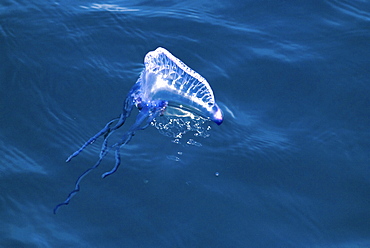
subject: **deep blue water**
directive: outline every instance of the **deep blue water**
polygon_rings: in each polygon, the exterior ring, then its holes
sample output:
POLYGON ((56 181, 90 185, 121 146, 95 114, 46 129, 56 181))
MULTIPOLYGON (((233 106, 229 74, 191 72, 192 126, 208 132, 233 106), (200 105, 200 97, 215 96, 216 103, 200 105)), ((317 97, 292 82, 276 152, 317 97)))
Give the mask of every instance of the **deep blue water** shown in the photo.
POLYGON ((98 2, 76 1, 28 1, 3 0, 0 4, 0 241, 0 247, 339 247, 370 247, 370 2, 365 0, 279 1, 109 1, 98 2), (122 149, 122 165, 115 174, 102 180, 100 175, 114 166, 114 155, 107 156, 102 165, 83 180, 80 193, 54 216, 53 207, 65 199, 80 174, 97 161, 101 143, 96 142, 67 165, 65 159, 110 120, 120 114, 125 96, 137 79, 142 68, 145 54, 159 46, 164 47, 208 80, 225 115, 224 123, 220 126, 212 123, 208 138, 197 137, 190 133, 177 144, 151 127, 137 133, 129 144, 122 149), (202 145, 186 145, 187 139, 192 139, 202 145))

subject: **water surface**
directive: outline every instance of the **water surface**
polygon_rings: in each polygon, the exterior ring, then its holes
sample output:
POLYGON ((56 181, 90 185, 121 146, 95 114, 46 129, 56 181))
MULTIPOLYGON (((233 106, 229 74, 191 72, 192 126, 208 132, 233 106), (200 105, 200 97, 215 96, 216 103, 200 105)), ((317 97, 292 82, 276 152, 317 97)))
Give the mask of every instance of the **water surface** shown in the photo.
POLYGON ((0 5, 0 192, 0 215, 2 222, 0 229, 0 246, 5 247, 364 247, 370 246, 370 158, 369 153, 370 127, 370 72, 370 4, 366 1, 327 0, 323 1, 190 1, 110 1, 105 3, 82 1, 41 1, 37 3, 7 0, 0 5), (100 148, 99 141, 67 165, 65 159, 108 121, 120 114, 124 98, 142 70, 144 55, 159 46, 164 47, 208 80, 225 115, 225 122, 220 126, 211 123, 210 137, 204 138, 189 133, 178 142, 161 134, 153 127, 137 133, 130 144, 123 149, 122 166, 114 175, 102 180, 100 175, 114 165, 114 157, 109 155, 100 168, 83 180, 80 193, 54 216, 52 211, 55 205, 64 200, 79 174, 96 162, 100 148))

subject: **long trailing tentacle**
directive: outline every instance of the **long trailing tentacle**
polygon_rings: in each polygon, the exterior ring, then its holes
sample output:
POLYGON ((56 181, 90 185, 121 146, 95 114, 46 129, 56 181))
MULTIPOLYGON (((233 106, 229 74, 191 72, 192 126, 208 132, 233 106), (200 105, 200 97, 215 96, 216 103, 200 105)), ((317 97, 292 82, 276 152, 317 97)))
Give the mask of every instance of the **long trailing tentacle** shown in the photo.
POLYGON ((69 162, 72 158, 77 156, 80 153, 89 145, 96 141, 100 136, 105 135, 110 132, 110 125, 114 122, 120 119, 121 118, 115 118, 106 124, 105 127, 96 134, 83 144, 80 148, 67 158, 66 162, 69 162))
POLYGON ((102 178, 104 178, 116 172, 121 162, 120 155, 120 148, 126 144, 130 141, 137 130, 143 130, 148 127, 153 120, 154 119, 160 114, 163 112, 163 108, 165 108, 165 104, 164 106, 160 105, 159 107, 154 107, 151 109, 147 107, 145 107, 140 111, 134 124, 130 127, 129 131, 125 134, 121 141, 122 142, 118 142, 112 146, 116 148, 115 154, 116 162, 114 167, 109 171, 102 174, 102 178), (146 120, 145 125, 141 126, 143 122, 144 124, 145 118, 146 120))
POLYGON ((116 118, 107 123, 104 128, 86 142, 80 149, 75 152, 68 158, 66 162, 69 162, 72 158, 76 156, 85 148, 92 143, 98 138, 104 134, 104 139, 101 150, 99 158, 95 165, 88 169, 82 174, 78 178, 75 184, 75 188, 69 194, 65 201, 57 205, 54 209, 54 215, 60 207, 64 205, 68 205, 73 196, 80 191, 80 183, 82 179, 94 169, 98 167, 103 159, 111 148, 115 148, 115 157, 116 163, 112 170, 107 172, 102 175, 103 178, 114 173, 118 168, 121 162, 120 153, 120 148, 129 142, 137 130, 142 130, 149 126, 150 123, 160 114, 161 114, 167 105, 167 102, 162 101, 152 107, 146 106, 141 109, 137 117, 135 122, 125 134, 121 141, 116 143, 109 147, 108 144, 108 139, 111 134, 117 129, 122 126, 127 118, 130 114, 132 110, 133 106, 133 102, 130 97, 125 101, 125 106, 120 118, 116 118), (111 128, 109 127, 116 121, 117 121, 116 125, 111 128), (142 126, 143 122, 146 124, 142 126))
POLYGON ((104 135, 105 140, 109 134, 114 131, 120 127, 124 124, 126 119, 130 116, 133 106, 133 104, 132 97, 127 97, 123 110, 123 111, 119 118, 115 118, 106 124, 105 127, 87 141, 76 151, 71 155, 67 158, 66 162, 69 162, 73 158, 80 154, 87 146, 95 142, 100 136, 104 135), (117 121, 116 125, 111 128, 109 127, 116 121, 117 121))
POLYGON ((105 156, 108 152, 109 151, 109 147, 107 145, 107 139, 105 139, 103 143, 99 158, 99 159, 95 164, 95 165, 88 169, 83 173, 80 175, 76 181, 74 190, 71 191, 65 201, 57 205, 53 211, 55 215, 57 211, 61 206, 65 205, 68 205, 70 201, 76 193, 77 194, 79 190, 80 192, 80 183, 82 179, 94 169, 98 167, 105 156))
POLYGON ((102 178, 104 178, 116 172, 119 166, 121 161, 120 156, 120 149, 121 147, 129 142, 134 134, 136 130, 140 130, 141 128, 140 127, 141 125, 150 114, 150 111, 148 107, 145 107, 140 110, 135 122, 130 128, 124 135, 120 142, 115 143, 112 147, 116 147, 115 156, 116 162, 114 167, 109 171, 102 174, 102 178))
POLYGON ((104 135, 104 139, 100 153, 99 158, 95 165, 88 169, 82 174, 78 178, 76 181, 74 190, 70 192, 66 200, 55 207, 53 213, 54 211, 54 215, 60 207, 64 205, 68 205, 73 196, 79 192, 80 188, 80 183, 83 178, 91 171, 99 166, 102 160, 108 152, 110 148, 108 145, 108 139, 111 134, 117 129, 121 127, 125 122, 125 121, 130 115, 134 105, 133 101, 131 96, 127 96, 124 106, 123 111, 119 118, 116 118, 108 122, 105 127, 83 144, 80 148, 67 158, 66 162, 69 162, 73 158, 80 154, 86 147, 96 141, 100 136, 104 135), (116 121, 117 121, 116 125, 111 128, 110 126, 116 121))
MULTIPOLYGON (((71 191, 65 201, 57 205, 54 209, 54 213, 55 215, 57 211, 61 206, 65 205, 68 205, 70 201, 76 193, 77 194, 79 190, 80 192, 80 183, 84 177, 88 174, 94 169, 98 167, 103 159, 109 151, 111 147, 108 147, 108 137, 114 132, 113 128, 106 132, 100 153, 99 158, 95 165, 88 169, 83 173, 80 175, 76 181, 74 190, 71 191)), ((115 128, 116 130, 118 128, 116 124, 115 128)))

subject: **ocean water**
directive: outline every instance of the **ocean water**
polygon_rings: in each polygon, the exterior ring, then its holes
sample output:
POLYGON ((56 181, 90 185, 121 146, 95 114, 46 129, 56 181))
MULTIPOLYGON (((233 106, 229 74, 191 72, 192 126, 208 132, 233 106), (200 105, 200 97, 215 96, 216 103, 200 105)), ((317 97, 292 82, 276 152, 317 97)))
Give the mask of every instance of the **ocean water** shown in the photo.
MULTIPOLYGON (((0 247, 331 247, 370 247, 370 2, 365 0, 281 1, 100 1, 28 1, 2 0, 0 7, 0 247), (116 173, 104 179, 100 176, 114 166, 114 154, 108 155, 99 167, 81 181, 81 191, 54 215, 53 208, 67 197, 79 175, 97 161, 101 145, 100 139, 68 164, 65 159, 109 121, 120 114, 125 96, 140 74, 145 54, 160 46, 164 47, 207 79, 224 114, 224 123, 219 126, 210 122, 209 138, 199 137, 190 132, 178 141, 162 134, 152 126, 138 132, 122 150, 122 165, 116 173)), ((137 110, 122 128, 121 135, 132 124, 137 110)))

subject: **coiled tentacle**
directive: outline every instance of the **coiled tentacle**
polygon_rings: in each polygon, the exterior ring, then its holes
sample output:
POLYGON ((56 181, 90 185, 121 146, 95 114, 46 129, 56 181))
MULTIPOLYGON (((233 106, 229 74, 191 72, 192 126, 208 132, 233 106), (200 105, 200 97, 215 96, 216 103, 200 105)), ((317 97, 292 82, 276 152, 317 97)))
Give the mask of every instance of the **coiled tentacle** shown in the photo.
POLYGON ((158 107, 153 107, 151 110, 149 107, 145 107, 141 109, 134 124, 131 127, 128 132, 126 132, 121 141, 122 142, 118 142, 111 147, 116 147, 115 156, 116 161, 115 165, 112 170, 111 170, 107 172, 102 175, 102 179, 112 174, 117 170, 119 166, 121 161, 120 156, 120 148, 126 144, 129 143, 132 137, 135 133, 138 130, 142 130, 148 127, 149 125, 153 120, 155 118, 160 114, 163 112, 163 108, 165 108, 165 105, 161 105, 158 107), (140 126, 144 123, 145 119, 147 119, 144 126, 140 126))
POLYGON ((72 158, 76 156, 85 148, 92 143, 98 138, 104 134, 104 139, 100 153, 99 158, 95 165, 88 169, 82 174, 78 178, 75 184, 75 188, 69 194, 65 201, 57 205, 54 209, 54 215, 60 207, 64 205, 68 205, 73 196, 80 191, 80 183, 82 179, 94 169, 98 167, 103 159, 109 151, 110 149, 115 148, 115 158, 116 162, 114 167, 109 171, 102 174, 102 179, 116 172, 121 163, 120 152, 120 148, 129 142, 137 130, 142 130, 149 126, 153 119, 163 112, 167 105, 167 102, 155 102, 154 105, 145 106, 140 110, 135 122, 126 133, 125 133, 120 142, 118 142, 111 146, 108 146, 108 139, 111 134, 116 130, 123 125, 126 119, 130 114, 133 106, 128 106, 121 115, 120 118, 116 118, 107 123, 104 128, 91 138, 75 152, 68 158, 66 162, 69 162, 72 158), (116 125, 110 129, 110 126, 116 121, 117 121, 116 125), (146 125, 142 126, 143 122, 146 125))
POLYGON ((119 118, 116 118, 107 123, 103 129, 101 130, 82 145, 80 148, 67 158, 66 162, 69 162, 73 158, 80 154, 87 146, 95 142, 100 136, 104 135, 104 139, 107 139, 108 135, 112 132, 121 127, 125 122, 125 121, 130 115, 133 108, 133 102, 132 97, 127 97, 123 111, 119 118), (116 125, 114 127, 110 128, 110 126, 116 121, 117 121, 116 125))

